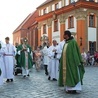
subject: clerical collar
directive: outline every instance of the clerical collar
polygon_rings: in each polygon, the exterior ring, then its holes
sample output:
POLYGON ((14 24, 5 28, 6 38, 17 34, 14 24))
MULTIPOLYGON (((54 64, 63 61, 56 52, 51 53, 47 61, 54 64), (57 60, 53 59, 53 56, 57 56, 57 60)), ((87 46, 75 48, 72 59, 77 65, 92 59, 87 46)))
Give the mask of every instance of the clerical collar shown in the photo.
POLYGON ((8 45, 10 43, 5 43, 8 45))
POLYGON ((52 46, 56 47, 58 45, 53 46, 55 45, 52 46))
POLYGON ((66 43, 67 42, 70 40, 75 39, 72 37, 72 36, 68 38, 70 39, 66 39, 66 43))

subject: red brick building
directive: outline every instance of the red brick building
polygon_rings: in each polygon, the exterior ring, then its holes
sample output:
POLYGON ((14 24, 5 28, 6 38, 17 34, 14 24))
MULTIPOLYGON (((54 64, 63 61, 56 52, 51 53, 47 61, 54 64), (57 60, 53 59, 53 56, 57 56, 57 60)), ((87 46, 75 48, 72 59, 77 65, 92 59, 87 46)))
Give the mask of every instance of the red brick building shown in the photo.
POLYGON ((24 37, 27 37, 28 38, 28 42, 34 50, 38 45, 38 40, 37 42, 38 37, 37 39, 38 35, 38 29, 37 31, 38 24, 36 20, 36 17, 38 17, 38 12, 36 9, 36 11, 28 15, 24 21, 15 29, 17 30, 14 30, 13 35, 13 44, 17 43, 16 42, 20 44, 20 39, 24 37), (36 42, 35 40, 36 37, 36 42))

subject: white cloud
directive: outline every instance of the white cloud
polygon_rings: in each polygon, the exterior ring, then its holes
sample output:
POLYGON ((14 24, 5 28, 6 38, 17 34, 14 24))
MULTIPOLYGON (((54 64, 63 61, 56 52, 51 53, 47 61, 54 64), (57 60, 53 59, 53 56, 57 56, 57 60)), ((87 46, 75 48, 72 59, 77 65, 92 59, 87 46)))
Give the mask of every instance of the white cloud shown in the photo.
POLYGON ((3 40, 4 42, 4 38, 7 36, 12 37, 12 33, 17 27, 28 15, 29 14, 33 12, 36 8, 37 7, 46 0, 0 0, 0 40, 3 40))

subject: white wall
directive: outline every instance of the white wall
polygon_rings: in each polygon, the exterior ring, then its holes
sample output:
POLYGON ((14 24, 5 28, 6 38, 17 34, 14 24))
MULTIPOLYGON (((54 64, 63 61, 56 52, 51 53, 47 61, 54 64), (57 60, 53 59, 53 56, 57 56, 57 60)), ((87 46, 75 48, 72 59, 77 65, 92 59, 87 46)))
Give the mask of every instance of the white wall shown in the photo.
POLYGON ((59 3, 59 8, 63 7, 61 5, 61 0, 59 3))
POLYGON ((41 11, 41 15, 43 15, 43 8, 41 11))
POLYGON ((46 7, 46 13, 50 12, 48 11, 48 7, 46 7))
POLYGON ((74 0, 76 2, 79 0, 74 0))
POLYGON ((92 28, 88 27, 88 41, 96 41, 96 28, 92 28))
POLYGON ((66 6, 69 5, 69 0, 65 0, 65 4, 66 6))
POLYGON ((52 11, 56 10, 53 8, 55 8, 53 3, 52 7, 52 11))
POLYGON ((55 39, 57 42, 58 44, 60 41, 60 32, 58 31, 54 32, 52 34, 52 39, 55 39))
POLYGON ((95 2, 98 2, 98 0, 95 0, 95 2))

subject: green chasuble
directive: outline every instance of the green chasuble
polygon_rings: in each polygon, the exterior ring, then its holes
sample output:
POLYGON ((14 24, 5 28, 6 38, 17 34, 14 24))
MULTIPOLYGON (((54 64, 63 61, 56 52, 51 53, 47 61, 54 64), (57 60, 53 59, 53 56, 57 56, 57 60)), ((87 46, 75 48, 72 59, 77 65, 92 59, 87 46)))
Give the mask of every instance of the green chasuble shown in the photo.
POLYGON ((83 66, 81 54, 77 43, 72 37, 70 40, 66 41, 66 42, 63 48, 62 55, 60 60, 60 64, 59 77, 59 86, 65 86, 74 87, 78 82, 82 82, 80 83, 83 84, 82 81, 84 73, 85 73, 84 66, 83 66))
MULTIPOLYGON (((20 66, 25 68, 26 66, 26 59, 25 52, 20 50, 24 49, 23 48, 22 44, 21 46, 20 44, 17 48, 17 51, 21 51, 19 58, 18 56, 18 61, 20 65, 20 66)), ((30 55, 32 50, 31 49, 31 48, 27 43, 26 47, 29 48, 28 57, 28 69, 30 69, 31 68, 33 64, 31 55, 30 55)))

